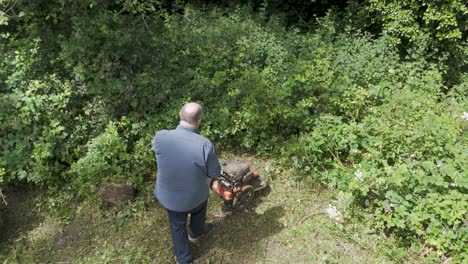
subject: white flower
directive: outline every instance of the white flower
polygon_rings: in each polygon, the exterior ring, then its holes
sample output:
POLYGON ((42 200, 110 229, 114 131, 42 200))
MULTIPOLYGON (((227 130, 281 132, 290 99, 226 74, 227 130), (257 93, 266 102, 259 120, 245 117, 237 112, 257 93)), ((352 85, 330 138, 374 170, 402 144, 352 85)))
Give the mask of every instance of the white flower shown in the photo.
POLYGON ((458 183, 456 182, 454 182, 450 184, 452 187, 458 187, 458 183))
POLYGON ((350 152, 352 154, 358 153, 360 151, 357 149, 351 149, 350 152))
POLYGON ((437 165, 438 168, 441 168, 444 164, 442 162, 438 162, 437 165))
POLYGON ((387 71, 391 74, 395 73, 395 70, 391 68, 387 71))
POLYGON ((330 218, 336 221, 341 221, 341 214, 336 208, 336 207, 329 204, 328 208, 326 210, 327 213, 330 218))
POLYGON ((292 158, 295 166, 297 167, 298 163, 298 158, 296 156, 292 156, 294 157, 292 158))
POLYGON ((383 206, 385 207, 383 207, 386 213, 390 213, 391 211, 391 207, 387 204, 385 205, 383 206))
POLYGON ((415 158, 417 156, 415 154, 411 154, 410 156, 411 158, 415 158))
POLYGON ((462 116, 461 115, 462 120, 468 121, 468 112, 464 112, 462 116))
POLYGON ((355 173, 356 180, 357 179, 360 181, 364 180, 363 179, 363 173, 359 170, 358 169, 355 173))

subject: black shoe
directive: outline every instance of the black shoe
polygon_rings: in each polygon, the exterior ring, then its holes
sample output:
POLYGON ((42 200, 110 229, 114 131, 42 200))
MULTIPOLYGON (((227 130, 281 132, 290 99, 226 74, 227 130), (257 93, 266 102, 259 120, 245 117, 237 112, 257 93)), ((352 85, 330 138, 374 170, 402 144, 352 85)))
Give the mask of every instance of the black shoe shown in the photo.
POLYGON ((213 224, 209 223, 205 225, 205 232, 203 234, 196 237, 194 237, 191 233, 191 232, 189 233, 188 238, 190 242, 195 242, 211 233, 211 232, 213 228, 213 224))

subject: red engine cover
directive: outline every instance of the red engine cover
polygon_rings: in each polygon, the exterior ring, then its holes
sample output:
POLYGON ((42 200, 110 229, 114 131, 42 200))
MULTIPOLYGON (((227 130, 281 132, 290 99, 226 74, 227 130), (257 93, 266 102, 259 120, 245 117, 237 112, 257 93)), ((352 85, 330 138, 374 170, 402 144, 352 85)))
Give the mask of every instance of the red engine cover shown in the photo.
POLYGON ((212 189, 224 198, 225 200, 229 200, 233 199, 234 195, 242 189, 243 185, 243 184, 234 188, 233 190, 226 190, 222 187, 221 183, 217 180, 214 180, 212 185, 212 189))

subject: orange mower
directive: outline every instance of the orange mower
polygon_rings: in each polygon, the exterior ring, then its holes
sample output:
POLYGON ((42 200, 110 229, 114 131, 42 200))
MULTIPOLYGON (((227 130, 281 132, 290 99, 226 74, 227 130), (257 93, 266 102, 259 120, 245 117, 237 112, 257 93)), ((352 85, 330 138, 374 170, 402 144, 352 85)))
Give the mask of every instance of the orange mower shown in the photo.
POLYGON ((222 162, 222 169, 220 177, 217 179, 212 181, 211 187, 225 202, 229 206, 235 208, 248 206, 252 201, 254 197, 254 193, 267 187, 267 183, 258 175, 257 171, 253 170, 249 164, 241 161, 234 160, 230 161, 222 162))

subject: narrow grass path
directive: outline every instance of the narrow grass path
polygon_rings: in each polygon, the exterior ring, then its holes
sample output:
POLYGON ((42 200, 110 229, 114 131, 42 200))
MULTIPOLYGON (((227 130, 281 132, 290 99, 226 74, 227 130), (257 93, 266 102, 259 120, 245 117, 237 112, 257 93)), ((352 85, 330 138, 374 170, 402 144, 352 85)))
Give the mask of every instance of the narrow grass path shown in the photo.
MULTIPOLYGON (((373 232, 360 223, 352 223, 340 224, 329 218, 325 210, 332 201, 334 195, 332 191, 315 189, 299 181, 289 180, 291 175, 282 174, 270 180, 270 188, 256 197, 254 206, 248 210, 238 211, 229 216, 219 217, 222 205, 222 200, 212 193, 209 202, 208 221, 213 222, 215 226, 214 232, 207 238, 192 245, 196 263, 398 263, 416 263, 423 262, 412 254, 407 254, 396 247, 395 241, 373 232)), ((152 201, 148 195, 123 208, 102 208, 97 205, 83 207, 77 217, 67 224, 62 224, 56 219, 44 216, 43 210, 34 209, 36 217, 29 215, 23 218, 34 224, 12 227, 16 231, 10 230, 7 238, 0 241, 0 262, 9 263, 174 263, 166 213, 156 202, 152 201)), ((255 165, 263 176, 267 178, 272 165, 267 161, 262 161, 247 157, 241 157, 255 165)), ((24 206, 32 206, 34 199, 22 202, 24 206)), ((14 208, 25 210, 19 203, 14 208)), ((6 214, 7 210, 2 208, 0 214, 6 214)))

